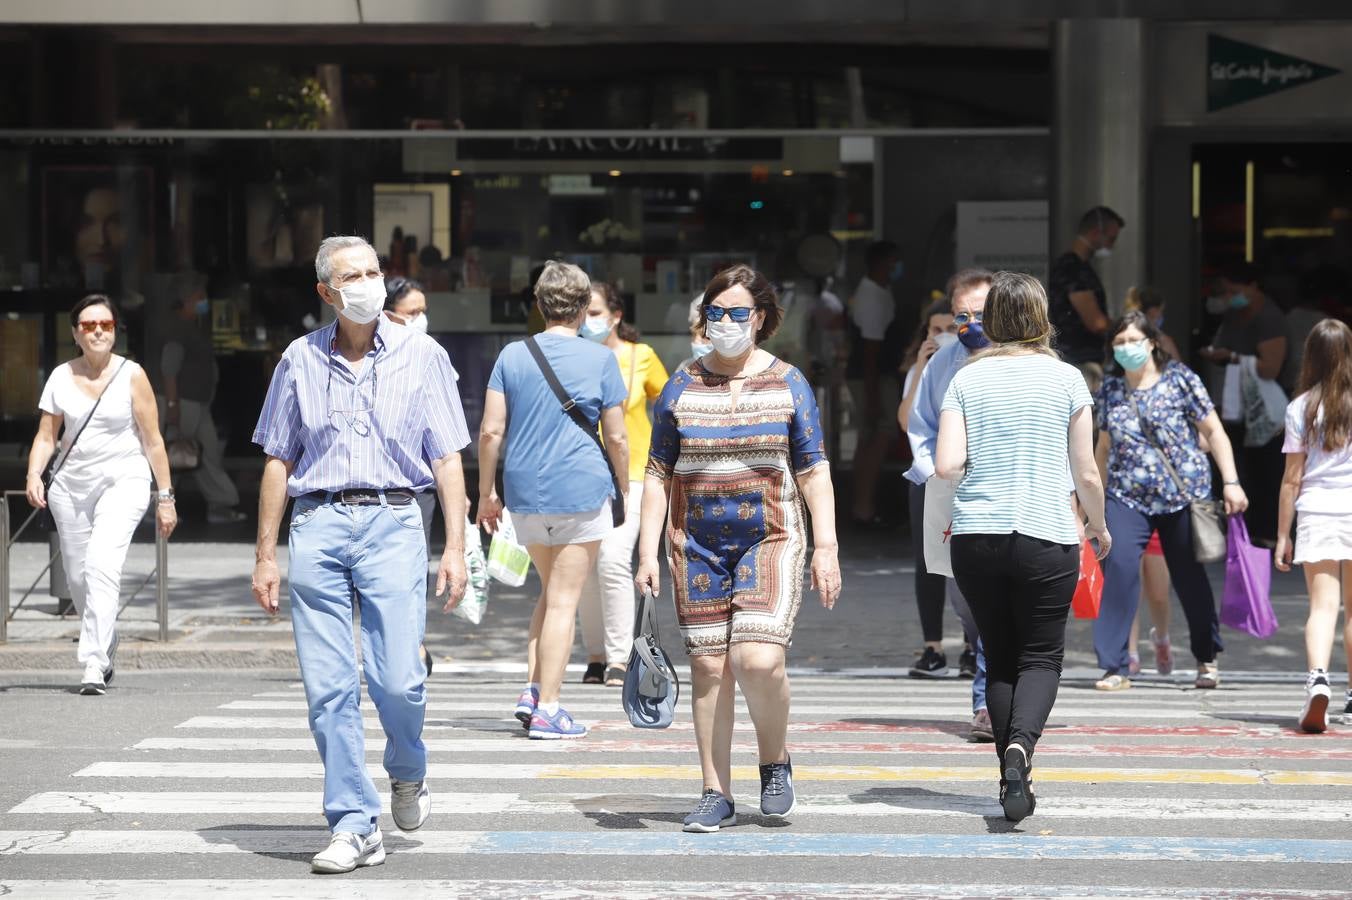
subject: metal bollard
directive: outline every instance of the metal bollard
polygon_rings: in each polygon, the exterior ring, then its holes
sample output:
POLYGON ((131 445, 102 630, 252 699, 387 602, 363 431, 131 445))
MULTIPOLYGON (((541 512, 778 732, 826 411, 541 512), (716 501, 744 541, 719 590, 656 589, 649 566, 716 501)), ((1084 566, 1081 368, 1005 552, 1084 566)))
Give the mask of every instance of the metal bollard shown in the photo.
POLYGON ((6 496, 0 506, 0 644, 7 643, 7 625, 9 617, 10 597, 10 531, 8 498, 6 496))
POLYGON ((169 638, 168 611, 168 574, 167 570, 168 558, 168 539, 157 533, 156 542, 156 586, 157 616, 159 628, 159 638, 161 642, 167 642, 169 638))

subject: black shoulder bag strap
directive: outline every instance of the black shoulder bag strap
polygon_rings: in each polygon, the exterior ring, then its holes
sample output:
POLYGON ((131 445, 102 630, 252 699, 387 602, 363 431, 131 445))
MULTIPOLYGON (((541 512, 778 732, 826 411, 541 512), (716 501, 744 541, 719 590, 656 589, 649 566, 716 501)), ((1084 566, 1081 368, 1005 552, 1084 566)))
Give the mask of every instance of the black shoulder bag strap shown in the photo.
POLYGON ((45 488, 49 488, 56 476, 68 459, 83 432, 94 416, 103 398, 107 391, 117 379, 128 361, 125 357, 112 377, 101 391, 89 413, 76 431, 69 445, 61 456, 60 461, 50 469, 46 479, 45 488))
POLYGON ((564 412, 589 436, 599 449, 609 471, 614 492, 614 499, 612 503, 612 517, 614 526, 619 527, 625 520, 625 495, 611 460, 594 425, 589 422, 574 400, 570 398, 538 345, 533 336, 527 338, 525 343, 542 372, 549 386, 561 404, 564 412))

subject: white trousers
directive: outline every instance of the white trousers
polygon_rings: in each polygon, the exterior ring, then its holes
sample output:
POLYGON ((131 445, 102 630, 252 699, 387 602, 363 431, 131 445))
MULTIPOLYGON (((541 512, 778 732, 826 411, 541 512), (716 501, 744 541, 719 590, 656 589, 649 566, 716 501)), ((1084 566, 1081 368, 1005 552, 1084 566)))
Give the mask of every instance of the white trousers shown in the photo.
POLYGON ((583 643, 589 656, 603 656, 608 665, 623 665, 627 663, 632 645, 636 603, 633 579, 633 554, 638 536, 643 482, 631 480, 624 524, 610 531, 601 541, 596 564, 584 586, 579 605, 583 643))
MULTIPOLYGON (((179 408, 179 423, 176 429, 166 429, 168 435, 196 440, 201 446, 200 463, 190 474, 210 508, 230 509, 240 505, 240 496, 231 478, 224 468, 224 448, 221 443, 208 404, 197 401, 182 399, 179 408)), ((167 409, 163 396, 158 397, 160 421, 164 428, 167 409)))
POLYGON ((81 629, 77 655, 81 665, 88 671, 97 669, 100 673, 110 667, 109 652, 114 639, 124 563, 135 528, 145 514, 150 502, 150 478, 128 478, 102 484, 86 491, 73 491, 54 485, 47 498, 58 531, 63 561, 74 604, 81 617, 81 629))

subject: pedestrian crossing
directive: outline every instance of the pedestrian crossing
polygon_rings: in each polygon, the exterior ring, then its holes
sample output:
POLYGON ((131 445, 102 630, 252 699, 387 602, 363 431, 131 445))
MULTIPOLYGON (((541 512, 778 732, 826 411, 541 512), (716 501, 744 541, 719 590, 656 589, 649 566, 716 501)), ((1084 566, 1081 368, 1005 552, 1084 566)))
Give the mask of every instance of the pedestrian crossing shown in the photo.
MULTIPOLYGON (((790 743, 800 805, 786 828, 758 816, 755 736, 741 701, 732 755, 739 824, 714 835, 685 835, 679 828, 702 786, 686 704, 673 728, 655 732, 630 729, 614 689, 567 684, 563 703, 593 730, 581 741, 529 742, 510 713, 520 680, 504 672, 465 667, 433 676, 426 731, 434 812, 426 828, 404 835, 385 816, 386 864, 329 880, 308 874, 308 858, 327 842, 321 812, 323 771, 308 733, 300 684, 260 680, 254 690, 183 710, 181 721, 111 747, 97 759, 61 769, 0 815, 0 897, 287 897, 991 897, 1346 898, 1352 879, 1352 725, 1310 737, 1294 730, 1300 685, 1252 682, 1207 693, 1159 683, 1105 696, 1079 684, 1065 684, 1035 760, 1036 815, 1015 827, 1004 821, 996 797, 997 770, 992 745, 967 742, 971 683, 818 673, 794 679, 790 743)), ((365 717, 369 769, 383 791, 383 734, 369 705, 365 717)))

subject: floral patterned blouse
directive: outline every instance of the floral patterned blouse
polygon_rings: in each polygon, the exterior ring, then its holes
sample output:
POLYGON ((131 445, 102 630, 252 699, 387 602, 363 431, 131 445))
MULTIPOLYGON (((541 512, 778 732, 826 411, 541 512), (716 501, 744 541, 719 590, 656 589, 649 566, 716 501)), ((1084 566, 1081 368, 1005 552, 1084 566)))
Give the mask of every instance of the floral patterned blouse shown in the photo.
POLYGON ((1183 364, 1171 360, 1152 387, 1132 392, 1122 375, 1105 377, 1096 405, 1098 429, 1107 431, 1111 439, 1108 466, 1107 494, 1132 509, 1146 515, 1169 514, 1186 508, 1193 501, 1211 496, 1211 468, 1197 438, 1196 426, 1214 410, 1213 402, 1198 376, 1183 364), (1159 447, 1163 448, 1185 488, 1181 492, 1161 460, 1159 447), (1147 424, 1144 432, 1136 411, 1137 404, 1147 424), (1133 392, 1138 403, 1131 403, 1133 392))

